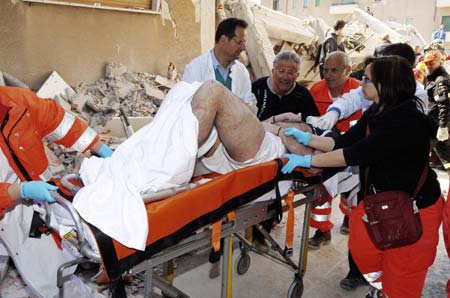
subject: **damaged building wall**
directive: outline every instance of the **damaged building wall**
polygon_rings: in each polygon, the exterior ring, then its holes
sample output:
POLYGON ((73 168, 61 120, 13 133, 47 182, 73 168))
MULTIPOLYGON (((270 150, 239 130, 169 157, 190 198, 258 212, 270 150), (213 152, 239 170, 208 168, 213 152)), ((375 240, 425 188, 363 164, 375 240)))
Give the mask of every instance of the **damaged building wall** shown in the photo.
POLYGON ((202 14, 196 19, 196 4, 207 8, 209 2, 214 12, 214 1, 202 0, 167 0, 167 5, 173 22, 162 20, 161 15, 55 5, 34 3, 25 3, 20 1, 0 0, 0 32, 2 36, 2 47, 0 47, 0 60, 1 70, 12 74, 26 83, 33 89, 37 89, 53 70, 57 70, 70 85, 76 85, 82 82, 92 82, 103 76, 105 63, 115 61, 123 64, 135 71, 144 71, 166 75, 169 62, 173 62, 181 69, 193 58, 212 46, 213 36, 204 37, 210 33, 201 28, 214 27, 214 15, 202 14))

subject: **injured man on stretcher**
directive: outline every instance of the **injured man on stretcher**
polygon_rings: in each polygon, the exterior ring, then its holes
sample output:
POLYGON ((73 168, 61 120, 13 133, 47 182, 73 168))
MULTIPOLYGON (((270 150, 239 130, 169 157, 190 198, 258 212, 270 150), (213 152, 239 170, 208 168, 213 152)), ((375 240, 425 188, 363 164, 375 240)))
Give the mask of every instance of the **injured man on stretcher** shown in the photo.
MULTIPOLYGON (((312 154, 311 149, 306 148, 290 137, 285 136, 285 127, 295 127, 311 133, 312 127, 303 123, 261 123, 243 102, 220 84, 214 81, 208 81, 202 84, 196 83, 192 84, 181 82, 174 86, 165 98, 152 122, 141 129, 117 148, 111 157, 105 159, 94 157, 85 159, 80 170, 80 175, 85 186, 77 193, 73 201, 73 205, 83 220, 95 226, 104 233, 124 245, 139 250, 144 250, 149 229, 146 210, 142 198, 145 193, 154 192, 187 184, 194 174, 195 166, 200 163, 211 172, 226 173, 233 170, 272 160, 280 157, 287 152, 299 154, 312 154)), ((33 288, 44 297, 52 297, 55 288, 56 270, 60 264, 73 259, 63 241, 63 251, 59 250, 49 236, 44 239, 29 239, 25 223, 32 214, 21 210, 21 215, 12 217, 1 227, 6 229, 1 235, 9 250, 20 273, 29 286, 33 288), (36 252, 40 257, 36 258, 36 252)), ((64 218, 62 207, 51 203, 52 218, 64 218)), ((56 225, 65 226, 65 222, 57 220, 56 225)), ((85 235, 89 243, 90 236, 85 235)))
POLYGON ((81 177, 85 185, 74 199, 74 206, 84 220, 92 224, 111 237, 128 247, 144 251, 147 234, 147 217, 142 197, 145 192, 154 192, 188 183, 193 175, 196 163, 212 172, 223 173, 279 158, 286 152, 292 152, 304 154, 311 151, 301 145, 292 138, 285 136, 283 127, 294 127, 311 132, 310 126, 302 123, 280 123, 276 125, 261 122, 241 100, 215 81, 208 81, 202 84, 177 83, 167 95, 152 122, 141 129, 117 148, 111 158, 103 159, 93 157, 84 161, 80 170, 81 177))

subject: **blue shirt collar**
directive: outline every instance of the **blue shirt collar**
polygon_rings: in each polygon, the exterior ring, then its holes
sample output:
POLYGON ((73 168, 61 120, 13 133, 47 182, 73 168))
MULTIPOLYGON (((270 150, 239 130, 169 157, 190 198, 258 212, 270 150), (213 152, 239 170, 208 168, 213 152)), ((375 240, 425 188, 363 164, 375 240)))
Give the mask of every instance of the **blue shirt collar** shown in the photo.
POLYGON ((235 63, 236 63, 234 59, 225 69, 222 65, 221 66, 215 55, 214 50, 215 49, 211 49, 210 52, 212 59, 214 70, 218 70, 220 72, 224 79, 226 79, 227 78, 231 68, 235 63))

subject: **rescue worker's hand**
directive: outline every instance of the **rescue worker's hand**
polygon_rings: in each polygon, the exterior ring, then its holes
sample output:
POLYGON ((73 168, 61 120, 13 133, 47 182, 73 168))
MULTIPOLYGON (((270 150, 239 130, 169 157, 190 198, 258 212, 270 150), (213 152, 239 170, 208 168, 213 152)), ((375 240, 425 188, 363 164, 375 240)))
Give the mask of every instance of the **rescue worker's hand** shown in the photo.
POLYGON ((297 114, 290 112, 286 112, 288 113, 284 113, 276 115, 271 118, 272 120, 272 122, 302 122, 301 113, 297 114))
POLYGON ((449 135, 448 128, 446 127, 439 127, 437 132, 437 136, 436 137, 438 141, 445 141, 449 139, 449 135))
POLYGON ((289 160, 283 167, 281 171, 282 171, 283 174, 291 173, 296 167, 309 168, 311 167, 311 160, 312 156, 310 155, 303 155, 305 156, 294 154, 285 154, 281 157, 286 158, 290 159, 289 160))
POLYGON ((97 153, 100 157, 105 158, 112 156, 113 152, 106 144, 102 144, 101 148, 100 149, 97 153))
POLYGON ((337 122, 339 117, 339 116, 338 112, 334 110, 330 110, 322 116, 320 117, 315 117, 311 116, 307 117, 306 122, 314 126, 324 130, 329 130, 333 128, 337 122))
POLYGON ((25 182, 20 183, 20 194, 22 198, 35 200, 38 201, 42 201, 55 202, 55 200, 50 193, 50 191, 57 191, 58 187, 47 183, 43 181, 31 181, 25 182))
POLYGON ((312 134, 308 132, 304 132, 296 128, 287 128, 285 131, 285 136, 291 136, 299 143, 305 146, 309 146, 308 145, 312 136, 312 134))

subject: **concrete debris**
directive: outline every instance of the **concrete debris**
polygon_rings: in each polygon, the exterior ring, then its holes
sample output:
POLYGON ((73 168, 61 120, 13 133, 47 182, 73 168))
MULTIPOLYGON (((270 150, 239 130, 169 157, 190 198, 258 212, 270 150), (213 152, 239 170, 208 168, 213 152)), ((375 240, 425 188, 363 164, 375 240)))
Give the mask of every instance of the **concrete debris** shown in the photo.
MULTIPOLYGON (((310 72, 309 78, 307 71, 313 63, 319 45, 333 29, 322 19, 312 17, 298 18, 275 11, 249 0, 219 0, 216 8, 219 19, 225 17, 236 17, 246 20, 249 24, 248 30, 247 50, 250 64, 246 64, 253 79, 270 75, 274 57, 279 51, 290 50, 297 52, 301 58, 299 81, 310 82, 318 80, 319 76, 310 72)), ((359 9, 355 9, 350 20, 344 29, 344 44, 356 70, 366 56, 372 55, 375 48, 381 44, 382 36, 389 32, 392 42, 406 42, 413 46, 418 45, 424 47, 424 39, 413 26, 389 22, 383 22, 359 9)))
POLYGON ((70 106, 67 102, 69 98, 75 94, 75 92, 64 80, 56 71, 53 71, 41 87, 36 94, 42 98, 52 98, 62 105, 66 109, 70 110, 70 106))
MULTIPOLYGON (((90 126, 100 135, 102 139, 114 149, 125 139, 122 133, 105 126, 114 118, 120 116, 119 110, 123 109, 125 114, 130 120, 136 117, 148 119, 155 115, 169 89, 176 83, 177 77, 175 65, 169 64, 172 79, 143 72, 131 72, 124 66, 118 63, 109 63, 105 69, 105 77, 92 84, 83 83, 75 87, 72 95, 68 96, 67 92, 61 97, 61 92, 54 94, 61 101, 63 106, 69 106, 71 111, 87 121, 90 126)), ((54 156, 50 156, 52 173, 57 177, 78 171, 84 155, 51 143, 49 147, 53 152, 54 156), (54 161, 55 156, 60 162, 54 161)), ((61 78, 58 85, 63 85, 61 81, 65 83, 61 78)))
POLYGON ((176 82, 164 77, 157 75, 155 79, 155 82, 160 85, 170 89, 171 88, 176 84, 176 82))
POLYGON ((114 78, 122 75, 128 72, 128 69, 124 66, 120 64, 116 63, 110 63, 106 65, 105 73, 105 77, 108 78, 114 78))
POLYGON ((29 87, 24 83, 8 73, 0 71, 0 86, 8 86, 19 87, 29 89, 29 87))

